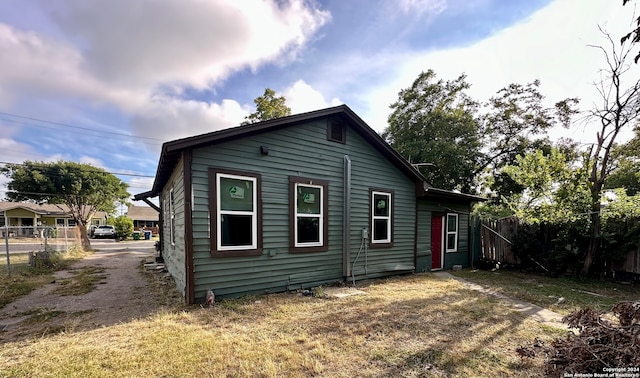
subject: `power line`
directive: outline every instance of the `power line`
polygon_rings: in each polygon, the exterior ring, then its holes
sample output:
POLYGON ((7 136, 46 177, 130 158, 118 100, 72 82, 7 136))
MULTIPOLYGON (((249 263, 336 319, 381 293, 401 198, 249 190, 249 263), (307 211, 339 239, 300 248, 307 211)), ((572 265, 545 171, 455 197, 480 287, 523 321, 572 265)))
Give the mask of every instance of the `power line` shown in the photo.
MULTIPOLYGON (((111 172, 104 170, 87 170, 87 172, 96 173, 106 173, 114 175, 129 176, 136 177, 151 178, 155 178, 155 176, 146 175, 129 173, 117 172, 111 172)), ((21 163, 13 163, 0 161, 0 164, 9 165, 14 165, 25 166, 25 164, 21 163)), ((46 167, 43 163, 42 167, 46 169, 46 167)), ((36 164, 33 165, 37 165, 37 162, 36 164)))
MULTIPOLYGON (((57 193, 53 193, 33 192, 20 191, 10 190, 0 190, 0 192, 11 193, 16 193, 28 195, 50 196, 74 197, 78 196, 78 194, 57 193)), ((82 196, 84 195, 79 195, 82 196)))
MULTIPOLYGON (((62 130, 53 126, 30 123, 24 121, 14 120, 10 120, 0 117, 0 120, 19 124, 23 126, 27 126, 44 128, 58 132, 67 133, 73 133, 73 135, 88 135, 86 136, 101 138, 102 136, 85 132, 81 132, 69 130, 62 130)), ((106 131, 92 130, 92 131, 105 134, 110 134, 110 138, 115 141, 132 142, 140 143, 153 146, 158 146, 162 144, 157 142, 141 141, 136 140, 142 137, 124 134, 115 133, 106 131)))
MULTIPOLYGON (((142 139, 146 139, 155 141, 164 142, 164 140, 156 138, 134 135, 127 134, 101 130, 85 127, 77 126, 69 124, 51 121, 10 113, 0 111, 0 115, 33 121, 45 123, 53 125, 62 126, 77 129, 90 131, 97 132, 114 135, 123 136, 129 138, 133 137, 142 139)), ((18 122, 8 119, 3 119, 11 122, 18 122)), ((42 125, 29 124, 35 126, 44 126, 42 125)))

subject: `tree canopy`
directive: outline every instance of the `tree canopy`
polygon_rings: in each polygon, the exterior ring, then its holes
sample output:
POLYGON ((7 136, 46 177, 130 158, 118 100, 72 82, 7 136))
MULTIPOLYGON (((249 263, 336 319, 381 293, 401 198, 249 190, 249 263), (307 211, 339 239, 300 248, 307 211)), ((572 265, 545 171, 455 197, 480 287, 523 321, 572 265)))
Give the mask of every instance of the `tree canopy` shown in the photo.
POLYGON ((49 162, 42 162, 26 161, 21 164, 7 164, 0 172, 9 178, 7 198, 14 201, 28 201, 58 205, 66 205, 71 215, 80 228, 84 248, 90 248, 90 242, 87 235, 86 228, 96 211, 114 212, 118 203, 124 203, 128 198, 127 185, 115 176, 102 169, 90 165, 67 161, 49 162))
POLYGON ((420 74, 411 87, 400 91, 398 100, 390 106, 393 111, 388 120, 388 127, 381 136, 394 148, 412 163, 417 164, 423 174, 434 186, 445 189, 457 189, 469 192, 473 186, 474 173, 481 162, 479 126, 476 116, 477 104, 465 92, 469 87, 464 75, 450 81, 436 80, 435 71, 429 70, 420 74))
POLYGON ((543 105, 544 96, 540 93, 538 80, 526 85, 512 84, 502 89, 486 103, 481 103, 471 98, 466 92, 470 87, 464 74, 452 81, 437 80, 434 71, 429 70, 420 74, 411 87, 400 91, 398 100, 391 105, 392 112, 388 120, 388 126, 382 135, 399 153, 421 168, 421 172, 434 186, 449 190, 474 191, 481 185, 492 186, 494 190, 513 190, 513 182, 506 176, 499 177, 501 168, 514 163, 517 156, 539 149, 551 147, 546 132, 553 126, 566 125, 574 112, 573 106, 578 100, 566 99, 549 108, 543 105), (501 188, 504 184, 510 188, 501 188))
POLYGON ((284 96, 276 97, 275 91, 269 88, 266 88, 264 94, 254 99, 254 102, 256 106, 256 111, 245 117, 245 121, 243 121, 241 125, 245 125, 267 120, 284 117, 291 115, 291 109, 286 104, 286 100, 284 96))

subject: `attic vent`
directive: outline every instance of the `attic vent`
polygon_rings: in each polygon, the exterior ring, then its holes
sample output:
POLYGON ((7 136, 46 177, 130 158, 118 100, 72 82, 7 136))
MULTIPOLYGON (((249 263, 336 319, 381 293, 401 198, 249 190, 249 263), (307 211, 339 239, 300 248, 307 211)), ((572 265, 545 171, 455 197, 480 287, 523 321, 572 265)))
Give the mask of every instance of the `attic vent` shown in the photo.
POLYGON ((346 130, 345 123, 339 119, 335 118, 329 120, 327 126, 327 140, 342 143, 346 143, 346 130))

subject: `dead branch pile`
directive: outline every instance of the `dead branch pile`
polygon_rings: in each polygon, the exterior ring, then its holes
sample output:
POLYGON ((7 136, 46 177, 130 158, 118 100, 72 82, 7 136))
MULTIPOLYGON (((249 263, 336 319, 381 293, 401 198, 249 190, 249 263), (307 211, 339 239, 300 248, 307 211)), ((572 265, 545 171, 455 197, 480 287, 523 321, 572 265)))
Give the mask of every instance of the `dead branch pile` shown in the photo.
POLYGON ((547 376, 561 376, 568 374, 603 373, 608 368, 636 368, 640 366, 640 302, 622 302, 613 306, 609 312, 603 311, 598 311, 588 308, 577 310, 564 317, 563 321, 572 329, 578 330, 576 333, 568 333, 566 337, 554 340, 549 347, 537 340, 529 347, 519 347, 516 351, 522 358, 532 358, 537 355, 537 351, 541 351, 546 355, 545 368, 547 376))

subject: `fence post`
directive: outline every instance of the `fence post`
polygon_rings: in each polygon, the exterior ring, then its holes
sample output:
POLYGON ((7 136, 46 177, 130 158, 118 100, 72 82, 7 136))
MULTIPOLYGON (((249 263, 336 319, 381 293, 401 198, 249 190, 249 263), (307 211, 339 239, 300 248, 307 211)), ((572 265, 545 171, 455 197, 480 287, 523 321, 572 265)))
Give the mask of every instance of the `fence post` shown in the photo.
POLYGON ((8 226, 9 225, 5 224, 5 243, 6 251, 7 267, 8 275, 10 278, 11 274, 11 268, 9 250, 9 231, 8 226))
POLYGON ((63 227, 64 231, 65 247, 65 251, 68 251, 68 247, 67 232, 67 227, 63 227))

